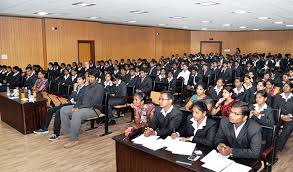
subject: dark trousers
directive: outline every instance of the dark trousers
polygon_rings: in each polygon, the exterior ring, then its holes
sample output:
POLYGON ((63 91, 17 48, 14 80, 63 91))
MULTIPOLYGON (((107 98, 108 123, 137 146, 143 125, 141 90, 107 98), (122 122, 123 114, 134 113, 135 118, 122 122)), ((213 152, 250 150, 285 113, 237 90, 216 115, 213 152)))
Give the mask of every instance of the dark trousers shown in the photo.
POLYGON ((282 150, 284 147, 293 130, 293 121, 289 121, 291 122, 284 122, 283 124, 283 128, 281 133, 278 138, 277 143, 277 150, 282 150))
POLYGON ((118 105, 122 105, 126 103, 126 102, 125 98, 114 97, 110 97, 108 101, 108 110, 107 108, 108 112, 108 116, 109 120, 115 120, 115 119, 112 112, 112 106, 118 105))
POLYGON ((69 104, 64 104, 48 109, 45 119, 44 124, 42 129, 46 131, 48 131, 48 128, 52 118, 53 114, 55 113, 54 125, 53 129, 54 131, 54 135, 55 133, 58 137, 60 135, 61 125, 60 113, 60 109, 64 106, 71 105, 69 104))

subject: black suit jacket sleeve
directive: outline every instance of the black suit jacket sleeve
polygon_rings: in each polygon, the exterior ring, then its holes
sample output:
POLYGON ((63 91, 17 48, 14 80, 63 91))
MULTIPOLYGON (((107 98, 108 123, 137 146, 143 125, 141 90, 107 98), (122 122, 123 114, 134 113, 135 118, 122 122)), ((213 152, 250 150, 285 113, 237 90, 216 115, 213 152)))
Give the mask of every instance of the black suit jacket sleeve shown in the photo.
POLYGON ((196 134, 193 138, 192 142, 195 143, 196 143, 207 146, 213 146, 215 135, 216 137, 217 126, 215 121, 211 121, 211 119, 207 119, 207 126, 205 126, 209 128, 206 128, 207 132, 206 130, 207 134, 206 132, 206 137, 198 137, 196 134))

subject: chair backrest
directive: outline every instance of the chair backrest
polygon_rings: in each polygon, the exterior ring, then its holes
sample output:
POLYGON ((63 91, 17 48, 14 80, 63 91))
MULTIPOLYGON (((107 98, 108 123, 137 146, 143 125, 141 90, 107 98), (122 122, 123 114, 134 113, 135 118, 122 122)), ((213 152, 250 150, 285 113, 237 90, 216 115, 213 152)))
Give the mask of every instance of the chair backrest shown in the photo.
POLYGON ((169 86, 169 84, 167 83, 158 82, 154 82, 153 92, 154 91, 159 92, 163 91, 167 91, 169 86))
POLYGON ((181 93, 183 92, 184 83, 184 79, 182 78, 178 78, 180 79, 176 79, 176 91, 174 92, 181 93))
POLYGON ((158 105, 159 105, 159 102, 160 92, 151 91, 150 97, 152 101, 153 104, 158 105))
POLYGON ((273 114, 275 123, 277 126, 280 122, 281 118, 281 109, 272 109, 273 114))
POLYGON ((134 87, 130 86, 127 86, 127 97, 128 95, 127 99, 127 103, 132 103, 134 94, 135 92, 135 87, 133 86, 134 87))

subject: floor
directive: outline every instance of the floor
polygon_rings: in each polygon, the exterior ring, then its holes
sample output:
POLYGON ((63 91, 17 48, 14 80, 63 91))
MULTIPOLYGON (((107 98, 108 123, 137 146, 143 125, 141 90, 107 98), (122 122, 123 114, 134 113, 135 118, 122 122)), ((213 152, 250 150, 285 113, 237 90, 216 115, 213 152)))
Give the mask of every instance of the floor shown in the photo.
MULTIPOLYGON (((62 171, 71 172, 116 172, 115 157, 115 147, 114 142, 111 138, 112 136, 120 134, 126 129, 129 124, 127 122, 130 118, 128 115, 123 118, 119 118, 118 125, 110 126, 110 130, 113 134, 102 137, 98 136, 103 133, 103 128, 102 126, 97 129, 89 131, 84 131, 90 126, 87 124, 83 124, 80 136, 80 144, 74 148, 68 149, 64 149, 63 146, 68 140, 64 138, 54 142, 49 142, 48 139, 49 135, 34 135, 36 134, 23 135, 3 122, 0 121, 0 172, 64 172, 62 171)), ((276 172, 293 172, 293 165, 292 161, 293 157, 293 136, 289 140, 285 149, 279 156, 279 160, 272 171, 276 172)))

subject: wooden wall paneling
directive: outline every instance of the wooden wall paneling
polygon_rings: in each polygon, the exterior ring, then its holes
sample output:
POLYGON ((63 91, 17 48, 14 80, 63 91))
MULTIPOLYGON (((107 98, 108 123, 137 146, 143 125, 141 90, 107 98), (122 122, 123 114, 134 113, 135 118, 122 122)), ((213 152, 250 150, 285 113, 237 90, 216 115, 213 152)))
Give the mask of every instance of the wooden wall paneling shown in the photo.
POLYGON ((0 16, 0 54, 8 54, 8 60, 0 60, 0 64, 4 64, 13 66, 16 65, 20 66, 21 68, 25 68, 29 64, 40 64, 42 67, 44 64, 43 53, 42 30, 42 20, 40 19, 13 17, 0 16))

